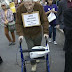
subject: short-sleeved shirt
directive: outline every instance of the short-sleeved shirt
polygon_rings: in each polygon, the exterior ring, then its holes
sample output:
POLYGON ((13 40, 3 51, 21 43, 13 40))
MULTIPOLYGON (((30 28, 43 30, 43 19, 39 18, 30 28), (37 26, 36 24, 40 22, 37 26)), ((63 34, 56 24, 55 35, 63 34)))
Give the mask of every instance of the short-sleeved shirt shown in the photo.
MULTIPOLYGON (((52 4, 51 6, 48 5, 44 6, 44 11, 47 12, 52 9, 56 11, 57 11, 57 7, 56 4, 52 4)), ((50 24, 56 24, 56 20, 57 19, 53 20, 50 24)), ((47 17, 49 15, 48 13, 47 17)))

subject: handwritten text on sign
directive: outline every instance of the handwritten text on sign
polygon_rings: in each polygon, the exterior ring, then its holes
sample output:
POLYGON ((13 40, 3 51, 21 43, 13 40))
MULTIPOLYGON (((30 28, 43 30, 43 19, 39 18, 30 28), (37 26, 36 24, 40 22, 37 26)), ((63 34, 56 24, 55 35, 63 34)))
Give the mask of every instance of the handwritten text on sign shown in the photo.
POLYGON ((33 14, 29 14, 23 15, 23 18, 24 22, 23 20, 24 24, 24 27, 27 27, 38 26, 40 25, 40 22, 39 13, 31 13, 33 14))

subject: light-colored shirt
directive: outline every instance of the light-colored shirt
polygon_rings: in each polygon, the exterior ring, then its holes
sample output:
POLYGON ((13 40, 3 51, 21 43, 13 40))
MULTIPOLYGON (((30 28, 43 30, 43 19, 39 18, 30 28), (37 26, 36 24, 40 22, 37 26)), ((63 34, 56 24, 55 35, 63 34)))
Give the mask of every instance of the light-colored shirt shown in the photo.
MULTIPOLYGON (((8 21, 9 22, 13 21, 14 19, 14 17, 12 12, 9 8, 7 11, 6 18, 8 21)), ((5 13, 3 9, 1 12, 1 21, 4 25, 5 21, 5 13)))

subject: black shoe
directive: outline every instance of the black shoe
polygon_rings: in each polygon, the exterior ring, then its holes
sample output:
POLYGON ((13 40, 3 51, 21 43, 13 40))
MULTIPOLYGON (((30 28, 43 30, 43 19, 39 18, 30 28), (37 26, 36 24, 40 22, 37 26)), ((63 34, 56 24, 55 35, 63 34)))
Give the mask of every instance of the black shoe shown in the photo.
POLYGON ((0 66, 3 62, 3 61, 1 57, 0 58, 0 66))
POLYGON ((15 45, 17 43, 13 42, 12 41, 12 45, 15 45))
POLYGON ((9 42, 9 46, 13 45, 12 44, 12 42, 9 42))
POLYGON ((63 48, 63 51, 65 51, 65 48, 63 48))

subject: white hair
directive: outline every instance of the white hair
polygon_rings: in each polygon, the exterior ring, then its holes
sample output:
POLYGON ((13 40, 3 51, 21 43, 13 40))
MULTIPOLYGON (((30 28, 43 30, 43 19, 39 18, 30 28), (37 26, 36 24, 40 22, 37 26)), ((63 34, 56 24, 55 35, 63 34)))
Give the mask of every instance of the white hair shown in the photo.
POLYGON ((1 6, 4 5, 7 7, 5 8, 9 8, 9 6, 6 2, 2 2, 1 5, 1 6))
POLYGON ((35 2, 39 1, 41 0, 32 0, 35 2))
POLYGON ((34 1, 32 0, 23 0, 26 1, 34 1))

